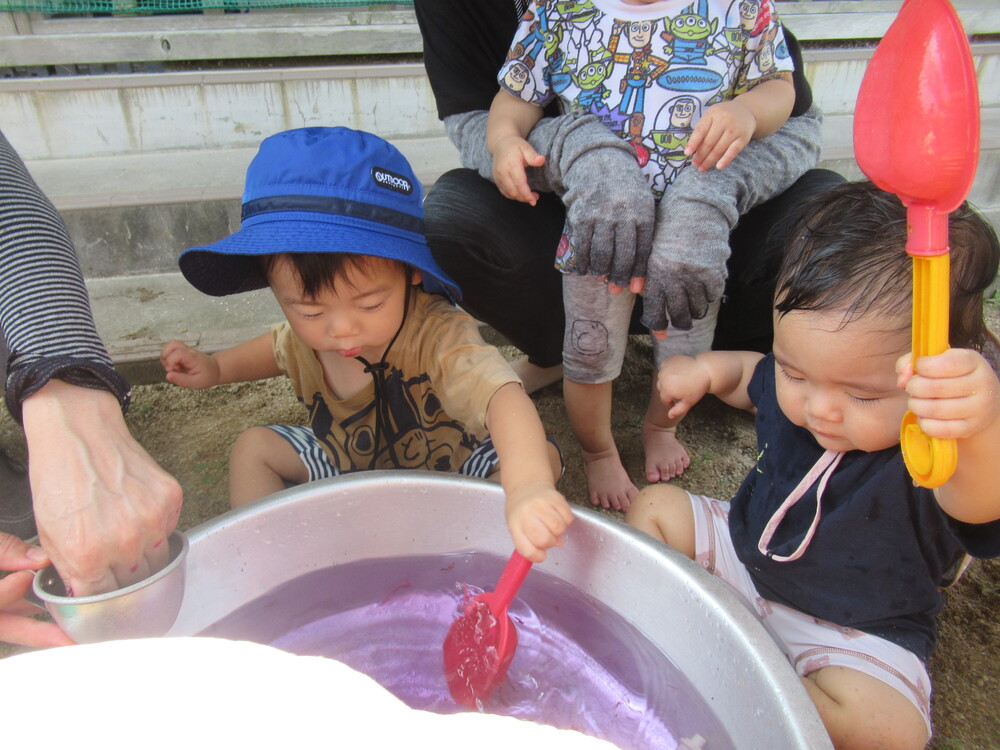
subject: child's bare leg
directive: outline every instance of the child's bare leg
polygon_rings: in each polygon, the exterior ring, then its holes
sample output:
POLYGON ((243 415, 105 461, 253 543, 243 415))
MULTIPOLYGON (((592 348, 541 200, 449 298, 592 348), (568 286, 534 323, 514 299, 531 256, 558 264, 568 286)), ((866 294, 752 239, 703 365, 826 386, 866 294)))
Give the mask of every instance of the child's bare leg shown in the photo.
POLYGON ((625 520, 630 525, 667 544, 694 560, 696 552, 695 543, 695 521, 690 499, 687 492, 673 485, 652 485, 642 489, 632 502, 626 514, 625 520))
POLYGON ((802 680, 820 715, 835 747, 839 750, 920 750, 926 746, 929 737, 923 717, 911 701, 895 689, 874 677, 846 667, 828 666, 810 674, 802 680))
POLYGON ((521 380, 525 391, 529 395, 562 379, 563 373, 563 368, 561 364, 550 367, 541 367, 531 363, 526 354, 510 362, 512 368, 521 380))
POLYGON ((664 482, 681 475, 690 464, 690 459, 686 450, 676 437, 676 429, 679 419, 670 419, 667 415, 668 409, 661 401, 657 392, 654 379, 652 392, 643 423, 642 434, 645 456, 645 472, 647 481, 651 483, 664 482))
MULTIPOLYGON (((676 427, 680 420, 672 420, 667 417, 667 408, 660 402, 655 386, 655 372, 652 392, 644 420, 642 432, 645 454, 645 471, 647 481, 654 483, 664 481, 680 476, 690 464, 689 454, 676 438, 676 427)), ((684 331, 670 327, 664 340, 653 338, 654 356, 657 372, 664 361, 671 356, 679 354, 691 356, 710 350, 719 309, 719 300, 709 306, 708 312, 702 319, 694 320, 691 329, 684 331)))
POLYGON ((623 511, 627 509, 638 491, 629 478, 620 458, 611 430, 612 381, 594 384, 582 384, 564 378, 564 399, 570 424, 581 446, 590 500, 592 504, 623 511))
POLYGON ((308 472, 305 465, 290 443, 272 430, 265 427, 253 427, 243 432, 235 442, 230 457, 230 504, 233 509, 286 488, 286 482, 301 483, 308 481, 308 472))

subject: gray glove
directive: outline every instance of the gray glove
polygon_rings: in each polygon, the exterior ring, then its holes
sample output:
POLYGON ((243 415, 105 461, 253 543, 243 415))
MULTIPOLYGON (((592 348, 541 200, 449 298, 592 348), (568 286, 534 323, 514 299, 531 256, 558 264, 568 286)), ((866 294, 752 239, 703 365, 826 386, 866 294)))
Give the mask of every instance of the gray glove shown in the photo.
POLYGON ((723 295, 727 273, 726 264, 729 254, 729 225, 723 211, 708 202, 680 196, 675 199, 669 188, 657 207, 657 220, 644 294, 642 323, 652 331, 663 331, 671 324, 677 329, 690 330, 693 320, 703 318, 708 312, 709 304, 723 295))
POLYGON ((668 186, 657 210, 653 248, 649 261, 642 322, 653 331, 665 330, 669 323, 682 330, 690 329, 692 320, 704 317, 710 303, 722 296, 727 273, 726 264, 730 253, 729 235, 741 215, 754 206, 784 191, 800 176, 816 164, 820 152, 822 113, 814 106, 801 116, 789 119, 777 132, 764 139, 751 141, 726 169, 700 172, 689 166, 668 186))
POLYGON ((627 287, 631 278, 645 278, 654 229, 655 200, 645 176, 640 169, 633 146, 615 135, 593 115, 568 115, 554 119, 558 126, 552 140, 547 163, 555 192, 562 197, 567 210, 567 231, 573 242, 575 271, 579 274, 603 278, 618 286, 627 287))
MULTIPOLYGON (((633 147, 611 132, 593 115, 571 114, 540 120, 527 139, 537 151, 547 157, 543 167, 528 169, 529 186, 538 192, 554 192, 562 198, 567 210, 567 224, 574 241, 576 269, 578 273, 607 278, 620 286, 627 286, 631 278, 645 277, 654 224, 655 202, 647 182, 638 165, 633 147)), ((449 137, 459 149, 463 166, 477 171, 485 178, 492 179, 492 158, 485 147, 486 111, 479 111, 450 116, 443 121, 449 137)))

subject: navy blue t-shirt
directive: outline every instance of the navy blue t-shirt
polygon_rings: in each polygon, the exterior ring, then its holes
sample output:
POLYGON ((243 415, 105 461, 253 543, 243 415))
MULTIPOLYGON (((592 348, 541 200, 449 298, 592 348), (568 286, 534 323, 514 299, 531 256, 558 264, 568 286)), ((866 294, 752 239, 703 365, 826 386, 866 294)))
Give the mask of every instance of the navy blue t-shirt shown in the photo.
MULTIPOLYGON (((827 621, 877 635, 911 650, 926 661, 933 652, 936 637, 935 616, 944 603, 939 586, 947 569, 966 551, 977 557, 1000 557, 1000 521, 979 525, 964 524, 947 516, 937 503, 931 490, 914 485, 906 469, 898 446, 877 452, 849 451, 830 478, 823 496, 821 520, 809 547, 799 559, 780 563, 758 552, 758 538, 772 515, 824 452, 807 430, 791 423, 780 410, 776 401, 774 358, 770 355, 760 361, 749 385, 749 395, 757 410, 756 423, 758 459, 731 502, 730 535, 761 596, 827 621)), ((816 507, 816 483, 786 515, 768 546, 774 555, 789 555, 798 547, 812 521, 816 507)))

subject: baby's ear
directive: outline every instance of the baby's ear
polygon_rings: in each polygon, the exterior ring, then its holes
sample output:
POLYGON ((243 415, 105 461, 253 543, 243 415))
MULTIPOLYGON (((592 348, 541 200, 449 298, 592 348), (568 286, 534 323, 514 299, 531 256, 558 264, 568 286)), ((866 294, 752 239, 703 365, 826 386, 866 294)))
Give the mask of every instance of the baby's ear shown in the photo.
POLYGON ((411 277, 411 283, 415 285, 420 284, 422 280, 422 272, 418 269, 413 269, 411 277))

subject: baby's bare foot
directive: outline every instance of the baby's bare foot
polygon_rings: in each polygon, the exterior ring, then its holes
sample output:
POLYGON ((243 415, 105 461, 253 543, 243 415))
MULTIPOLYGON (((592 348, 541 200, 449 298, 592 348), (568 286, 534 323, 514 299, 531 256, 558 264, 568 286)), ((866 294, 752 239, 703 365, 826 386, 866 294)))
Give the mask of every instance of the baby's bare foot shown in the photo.
POLYGON ((690 459, 686 450, 677 439, 675 427, 661 427, 651 423, 647 420, 643 425, 642 436, 645 452, 645 467, 646 479, 651 483, 664 482, 680 476, 690 464, 690 459))
POLYGON ((529 395, 562 379, 563 373, 563 368, 561 364, 545 368, 532 364, 526 354, 510 362, 512 368, 521 380, 525 391, 529 395))
POLYGON ((590 501, 594 505, 608 509, 612 508, 619 511, 627 511, 633 498, 638 494, 638 490, 631 481, 615 448, 601 453, 589 453, 583 450, 584 468, 590 501))

